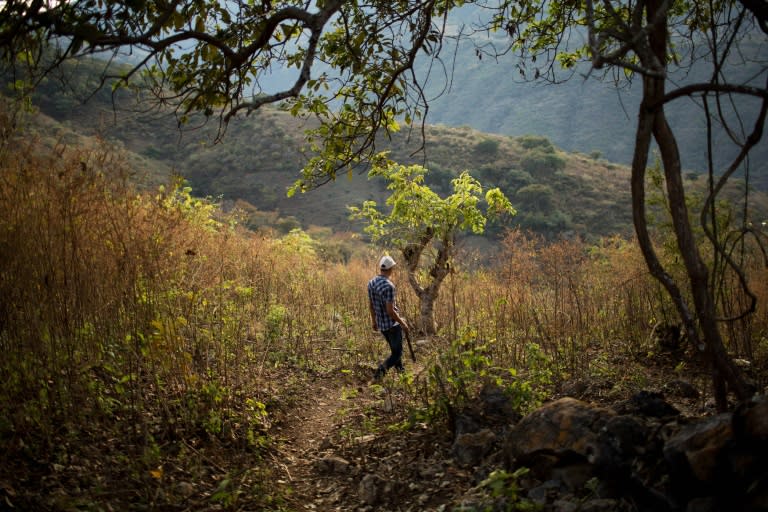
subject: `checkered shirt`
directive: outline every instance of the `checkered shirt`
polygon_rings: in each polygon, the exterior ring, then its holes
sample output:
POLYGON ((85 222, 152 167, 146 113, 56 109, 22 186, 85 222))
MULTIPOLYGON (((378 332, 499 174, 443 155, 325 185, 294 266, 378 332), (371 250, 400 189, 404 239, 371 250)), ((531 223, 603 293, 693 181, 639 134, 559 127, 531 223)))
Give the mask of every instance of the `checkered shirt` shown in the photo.
POLYGON ((395 286, 389 279, 379 274, 368 282, 368 295, 374 310, 377 324, 380 331, 385 331, 391 328, 397 324, 389 315, 386 308, 386 302, 395 302, 395 286))

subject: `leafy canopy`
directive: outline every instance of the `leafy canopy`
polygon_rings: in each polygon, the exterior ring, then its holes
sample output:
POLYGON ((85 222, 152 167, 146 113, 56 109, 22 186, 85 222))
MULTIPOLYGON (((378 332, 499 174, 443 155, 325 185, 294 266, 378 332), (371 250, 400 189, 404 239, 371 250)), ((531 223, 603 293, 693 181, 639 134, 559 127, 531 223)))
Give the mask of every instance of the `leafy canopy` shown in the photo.
POLYGON ((120 58, 129 57, 132 63, 127 69, 105 68, 103 78, 147 85, 160 102, 176 106, 180 123, 190 123, 196 114, 220 119, 222 131, 232 116, 251 112, 267 104, 283 105, 296 115, 312 117, 319 123, 309 134, 309 147, 317 156, 309 161, 297 190, 303 190, 333 178, 338 170, 351 168, 374 154, 376 133, 390 134, 419 118, 425 100, 421 87, 411 72, 418 53, 437 54, 445 15, 462 1, 446 0, 351 1, 337 0, 232 1, 188 0, 7 0, 0 3, 0 54, 12 63, 46 71, 65 59, 101 52, 120 58), (275 87, 273 78, 276 73, 289 73, 288 83, 275 87))
MULTIPOLYGON (((103 78, 147 85, 160 102, 176 106, 180 123, 189 123, 196 114, 221 120, 222 132, 231 116, 246 114, 268 104, 283 105, 296 115, 312 117, 316 126, 308 134, 310 157, 295 190, 304 190, 335 178, 338 171, 349 171, 376 155, 377 136, 386 137, 422 119, 427 106, 423 80, 413 69, 418 58, 440 58, 443 42, 457 32, 446 16, 457 7, 475 7, 478 14, 473 39, 483 50, 490 41, 501 45, 499 52, 514 50, 522 56, 518 69, 529 78, 544 77, 555 80, 556 61, 567 69, 586 59, 597 68, 612 66, 627 71, 646 71, 650 51, 645 38, 653 27, 642 19, 648 1, 637 2, 578 0, 535 2, 531 0, 314 0, 253 1, 169 0, 6 0, 0 3, 0 54, 9 62, 46 71, 64 59, 98 53, 133 63, 126 68, 105 67, 103 78), (287 83, 274 87, 275 73, 290 73, 287 83)), ((723 41, 747 22, 747 12, 765 29, 766 2, 721 0, 708 3, 681 0, 666 4, 678 45, 710 27, 719 27, 723 41)))
POLYGON ((498 187, 484 192, 481 184, 466 171, 452 181, 453 193, 443 199, 423 183, 427 169, 419 165, 408 166, 393 164, 385 167, 376 167, 369 173, 370 177, 381 177, 388 181, 387 189, 392 192, 386 201, 389 213, 380 212, 376 201, 365 201, 361 207, 350 207, 351 218, 367 220, 367 225, 364 229, 374 241, 382 241, 401 249, 429 234, 431 238, 439 240, 451 239, 458 232, 483 233, 488 218, 495 219, 505 214, 512 215, 516 213, 510 202, 498 187))

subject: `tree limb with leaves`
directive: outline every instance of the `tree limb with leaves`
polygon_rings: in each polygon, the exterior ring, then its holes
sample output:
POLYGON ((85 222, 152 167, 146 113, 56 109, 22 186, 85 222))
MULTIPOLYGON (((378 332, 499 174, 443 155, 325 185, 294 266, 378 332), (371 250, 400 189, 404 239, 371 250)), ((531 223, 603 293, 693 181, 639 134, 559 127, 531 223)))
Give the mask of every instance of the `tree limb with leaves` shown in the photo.
POLYGON ((374 155, 377 135, 396 132, 403 121, 410 124, 427 109, 420 83, 412 71, 418 53, 438 53, 444 18, 456 2, 443 0, 398 1, 290 0, 285 1, 133 0, 50 0, 7 0, 0 4, 0 54, 11 64, 45 72, 67 59, 102 54, 111 61, 131 58, 129 68, 105 68, 102 82, 137 83, 150 89, 157 100, 176 109, 180 123, 187 123, 194 114, 219 120, 221 135, 232 116, 247 114, 266 105, 283 105, 297 115, 314 117, 320 124, 308 134, 313 154, 295 188, 305 190, 334 179, 339 170, 349 170, 374 155), (270 89, 270 74, 288 70, 293 74, 292 83, 279 91, 270 89))

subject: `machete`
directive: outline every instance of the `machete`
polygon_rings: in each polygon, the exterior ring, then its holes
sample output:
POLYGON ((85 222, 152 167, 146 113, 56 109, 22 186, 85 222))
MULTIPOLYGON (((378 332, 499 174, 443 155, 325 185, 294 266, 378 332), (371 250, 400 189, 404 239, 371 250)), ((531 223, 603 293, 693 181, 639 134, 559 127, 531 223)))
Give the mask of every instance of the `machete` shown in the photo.
POLYGON ((413 362, 416 362, 416 359, 414 351, 412 347, 411 339, 410 334, 410 330, 406 331, 405 330, 405 335, 410 353, 413 362))

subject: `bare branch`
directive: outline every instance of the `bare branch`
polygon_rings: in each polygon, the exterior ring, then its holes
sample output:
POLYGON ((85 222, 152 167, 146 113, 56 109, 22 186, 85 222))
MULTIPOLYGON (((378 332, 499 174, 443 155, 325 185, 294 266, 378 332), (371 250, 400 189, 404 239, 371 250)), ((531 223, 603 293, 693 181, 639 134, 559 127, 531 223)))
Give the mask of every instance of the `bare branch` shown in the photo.
MULTIPOLYGON (((768 88, 761 88, 749 86, 729 84, 724 84, 707 82, 705 83, 692 84, 684 86, 666 94, 660 101, 665 104, 670 102, 683 96, 690 96, 699 93, 733 93, 754 96, 768 101, 768 88)), ((651 105, 655 107, 658 105, 651 105)))

